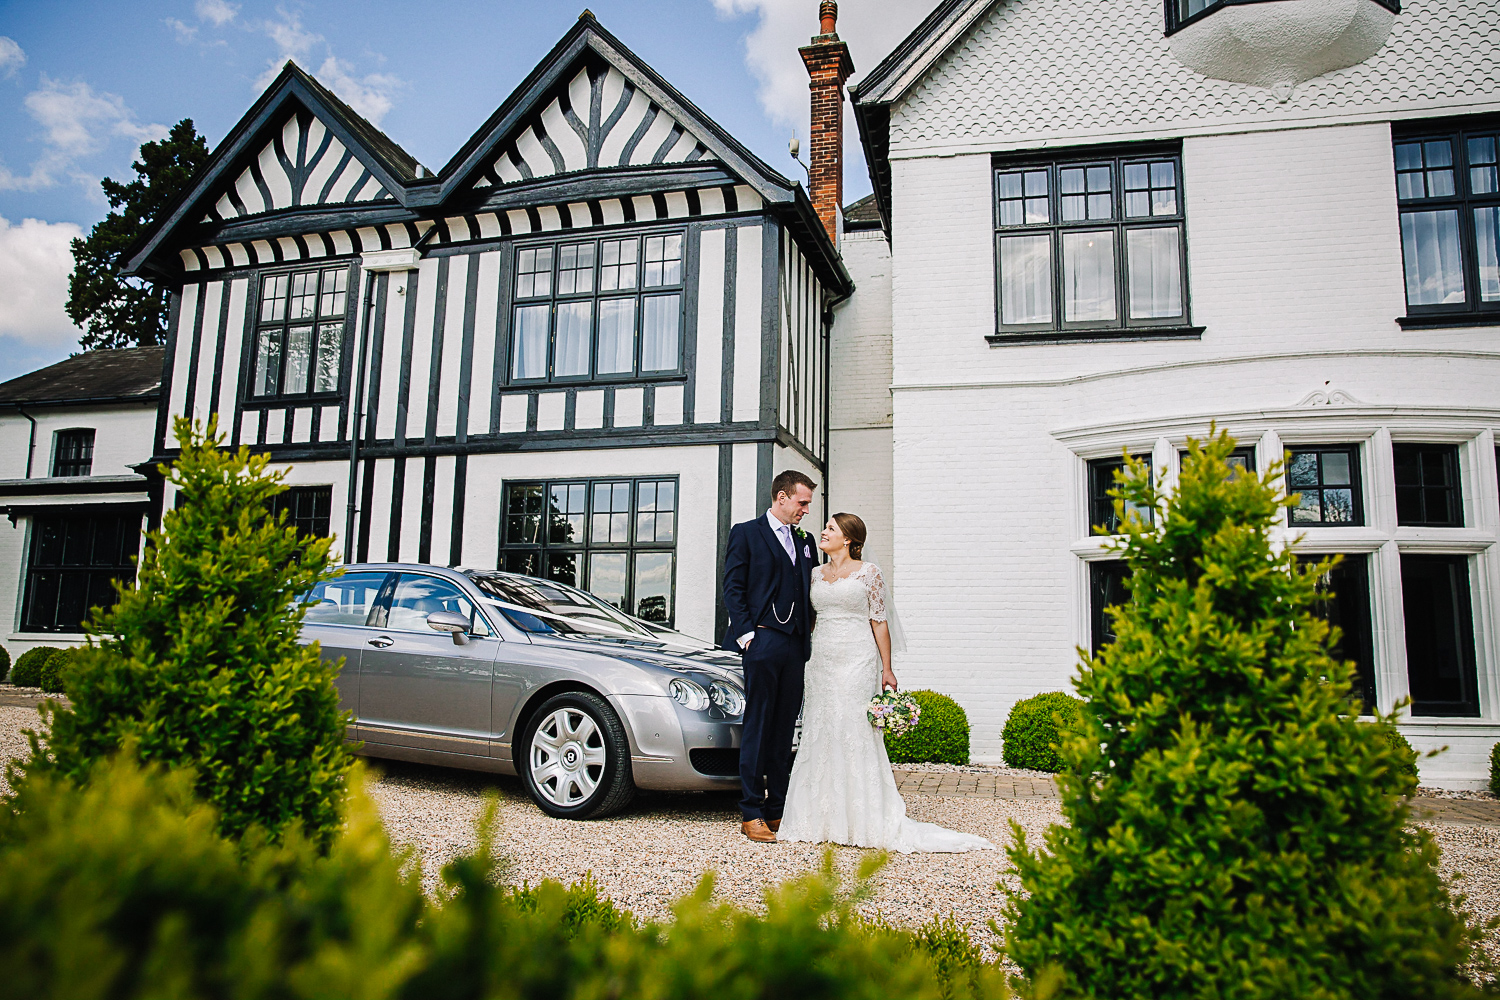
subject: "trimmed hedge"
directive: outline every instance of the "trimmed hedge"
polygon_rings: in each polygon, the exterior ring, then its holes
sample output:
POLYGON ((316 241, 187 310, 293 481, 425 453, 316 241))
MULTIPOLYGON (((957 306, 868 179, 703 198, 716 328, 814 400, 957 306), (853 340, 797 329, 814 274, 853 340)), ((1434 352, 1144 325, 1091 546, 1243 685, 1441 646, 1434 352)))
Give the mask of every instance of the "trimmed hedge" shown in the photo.
POLYGON ((907 692, 922 708, 918 724, 912 731, 900 736, 884 735, 889 759, 894 763, 941 763, 965 765, 970 761, 970 728, 965 710, 950 697, 931 690, 915 690, 907 692))
POLYGON ((1056 773, 1064 767, 1059 751, 1061 741, 1058 723, 1059 716, 1068 728, 1072 728, 1080 718, 1084 702, 1063 692, 1046 692, 1017 702, 1012 707, 1002 733, 1003 744, 1002 755, 1005 764, 1014 767, 1056 773))
POLYGON ((1500 797, 1500 743, 1496 743, 1491 752, 1490 759, 1490 770, 1489 789, 1494 794, 1500 797))
POLYGON ((59 694, 64 693, 68 670, 75 661, 78 651, 78 647, 69 647, 52 652, 43 662, 39 672, 38 685, 46 692, 59 694))
POLYGON ((11 658, 7 650, 2 646, 0 646, 0 682, 4 681, 11 666, 11 658))
POLYGON ((49 646, 36 646, 22 653, 16 660, 11 675, 11 683, 17 686, 30 687, 40 686, 41 672, 43 666, 53 653, 61 652, 61 648, 49 646))
POLYGON ((1407 740, 1394 726, 1377 724, 1375 728, 1378 743, 1394 754, 1399 761, 1395 768, 1397 772, 1415 779, 1419 776, 1417 764, 1418 755, 1407 740))

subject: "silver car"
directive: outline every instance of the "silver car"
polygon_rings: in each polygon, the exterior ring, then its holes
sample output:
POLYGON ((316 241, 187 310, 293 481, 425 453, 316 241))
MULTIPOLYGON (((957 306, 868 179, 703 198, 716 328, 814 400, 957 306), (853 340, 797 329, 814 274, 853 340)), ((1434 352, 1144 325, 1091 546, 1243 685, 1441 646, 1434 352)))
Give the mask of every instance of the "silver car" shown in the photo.
POLYGON ((637 789, 704 790, 736 788, 744 699, 740 659, 662 626, 637 620, 585 591, 555 582, 505 572, 450 569, 414 564, 357 564, 311 591, 301 641, 319 643, 325 660, 345 662, 337 680, 343 708, 352 714, 347 738, 365 755, 519 775, 536 803, 551 816, 571 818, 600 817, 626 806, 637 789))

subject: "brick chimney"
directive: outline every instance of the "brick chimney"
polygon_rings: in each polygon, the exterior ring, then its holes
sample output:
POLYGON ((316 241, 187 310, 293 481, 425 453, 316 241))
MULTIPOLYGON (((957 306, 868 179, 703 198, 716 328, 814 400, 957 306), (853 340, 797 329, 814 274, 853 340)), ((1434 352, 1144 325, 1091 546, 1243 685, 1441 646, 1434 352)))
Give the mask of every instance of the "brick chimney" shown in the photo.
POLYGON ((799 49, 810 76, 811 112, 809 143, 810 199, 828 235, 837 243, 842 202, 842 158, 844 94, 843 83, 855 71, 847 44, 841 41, 836 33, 837 3, 832 0, 822 0, 820 7, 820 33, 810 39, 810 44, 799 49))

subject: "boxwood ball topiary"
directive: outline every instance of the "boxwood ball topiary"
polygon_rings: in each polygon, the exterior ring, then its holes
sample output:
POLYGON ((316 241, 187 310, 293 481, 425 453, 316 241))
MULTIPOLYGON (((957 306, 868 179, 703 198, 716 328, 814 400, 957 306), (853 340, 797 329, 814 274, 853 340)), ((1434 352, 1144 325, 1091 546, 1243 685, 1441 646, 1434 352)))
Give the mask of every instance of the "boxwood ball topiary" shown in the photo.
POLYGON ((38 685, 46 692, 59 694, 64 693, 67 673, 76 655, 76 648, 67 648, 54 651, 43 661, 39 672, 38 685))
POLYGON ((58 647, 44 646, 37 646, 22 653, 16 660, 11 675, 11 683, 17 686, 30 687, 40 686, 41 672, 42 666, 52 654, 60 651, 58 647))
POLYGON ((1500 742, 1497 742, 1492 749, 1490 757, 1490 772, 1489 789, 1494 794, 1500 797, 1500 742))
POLYGON ((2 646, 0 646, 0 683, 5 680, 11 666, 11 659, 7 650, 2 646))
POLYGON ((1415 778, 1419 777, 1417 763, 1418 755, 1403 735, 1394 726, 1378 724, 1375 726, 1378 742, 1391 751, 1400 760, 1394 769, 1400 773, 1415 778))
POLYGON ((1013 767, 1057 773, 1064 766, 1058 750, 1061 741, 1058 723, 1060 717, 1068 728, 1077 722, 1084 703, 1079 699, 1061 692, 1047 692, 1017 702, 1011 709, 1002 734, 1003 741, 1002 756, 1005 763, 1013 767))
POLYGON ((907 692, 922 708, 918 724, 912 731, 900 736, 885 734, 885 742, 891 762, 968 764, 970 740, 969 724, 964 709, 950 697, 930 690, 916 690, 907 692))

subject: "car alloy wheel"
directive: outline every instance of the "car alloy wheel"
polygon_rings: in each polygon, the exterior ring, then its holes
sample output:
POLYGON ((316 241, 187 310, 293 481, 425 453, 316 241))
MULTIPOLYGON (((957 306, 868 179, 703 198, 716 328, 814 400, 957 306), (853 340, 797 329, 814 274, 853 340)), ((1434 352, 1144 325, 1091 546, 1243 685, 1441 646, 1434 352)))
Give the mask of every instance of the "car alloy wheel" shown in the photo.
POLYGON ((617 811, 633 797, 628 741, 617 716, 605 700, 590 692, 568 692, 549 699, 535 714, 527 728, 521 771, 533 800, 549 815, 566 818, 591 818, 617 811))

